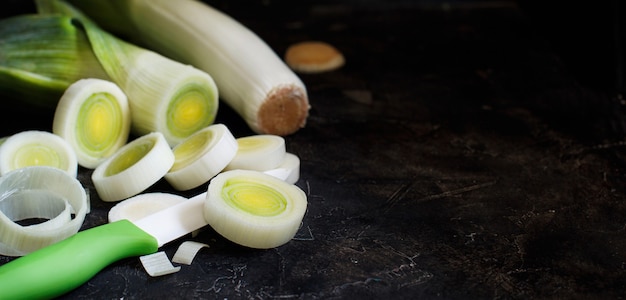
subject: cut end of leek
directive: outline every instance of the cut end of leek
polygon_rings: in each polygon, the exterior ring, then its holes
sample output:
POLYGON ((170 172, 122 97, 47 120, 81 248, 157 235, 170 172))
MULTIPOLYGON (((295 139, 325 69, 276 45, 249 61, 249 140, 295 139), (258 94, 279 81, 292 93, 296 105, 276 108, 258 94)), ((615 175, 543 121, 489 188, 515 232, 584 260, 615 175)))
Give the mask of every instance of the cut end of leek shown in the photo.
POLYGON ((53 124, 53 132, 68 141, 76 152, 79 165, 93 169, 127 142, 130 129, 130 112, 127 97, 115 83, 99 79, 81 79, 70 86, 60 99, 55 112, 53 124))
POLYGON ((63 170, 73 177, 77 177, 78 168, 77 157, 76 153, 69 143, 61 137, 50 132, 35 130, 27 130, 15 134, 6 139, 0 148, 0 175, 3 175, 13 170, 30 166, 45 166, 54 167, 63 170))
POLYGON ((298 187, 269 175, 257 171, 243 170, 233 170, 221 173, 211 180, 209 184, 204 210, 205 219, 214 230, 229 240, 236 243, 247 247, 263 249, 272 248, 285 244, 294 237, 301 224, 307 205, 307 199, 305 193, 298 187))
POLYGON ((300 85, 291 84, 278 86, 269 91, 265 100, 259 108, 257 115, 257 125, 256 132, 283 136, 295 133, 301 128, 305 127, 310 107, 306 90, 300 85))
POLYGON ((161 132, 153 132, 140 137, 123 146, 113 155, 97 166, 92 174, 92 180, 100 198, 104 201, 119 201, 138 194, 146 189, 155 183, 165 175, 174 163, 175 157, 165 138, 161 132))
POLYGON ((226 167, 236 155, 238 147, 236 140, 228 128, 222 124, 214 124, 203 129, 195 133, 184 140, 173 149, 175 157, 175 162, 169 172, 165 175, 165 179, 177 190, 186 190, 197 187, 202 184, 207 182, 226 167))
MULTIPOLYGON (((167 109, 166 117, 167 123, 167 128, 172 137, 170 139, 177 143, 189 136, 213 123, 217 113, 219 100, 218 99, 217 88, 211 77, 198 75, 194 81, 189 80, 181 84, 180 87, 172 97, 167 109)), ((193 71, 202 72, 194 69, 193 71)))

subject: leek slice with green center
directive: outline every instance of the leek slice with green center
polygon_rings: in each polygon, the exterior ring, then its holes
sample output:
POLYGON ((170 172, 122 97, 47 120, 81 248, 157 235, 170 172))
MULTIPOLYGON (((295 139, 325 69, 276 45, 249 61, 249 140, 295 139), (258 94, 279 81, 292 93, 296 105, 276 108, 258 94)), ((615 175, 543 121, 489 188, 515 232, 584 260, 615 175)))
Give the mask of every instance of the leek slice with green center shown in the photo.
POLYGON ((213 177, 223 170, 231 161, 235 157, 238 147, 236 140, 228 128, 222 124, 215 124, 198 131, 173 148, 173 150, 176 160, 169 172, 165 175, 165 179, 177 190, 189 190, 209 181, 213 177))
POLYGON ((122 147, 114 154, 97 166, 92 174, 92 180, 100 198, 104 201, 110 202, 122 200, 138 194, 154 184, 164 176, 174 163, 175 157, 163 134, 159 132, 153 132, 140 137, 128 143, 122 147))
POLYGON ((74 82, 82 78, 95 78, 108 79, 107 75, 94 54, 88 39, 84 31, 76 26, 71 17, 55 15, 44 15, 26 14, 0 20, 0 91, 3 95, 3 104, 19 107, 25 103, 32 107, 42 108, 47 110, 54 109, 63 92, 74 82))
POLYGON ((67 140, 76 151, 79 165, 93 169, 127 142, 129 135, 131 117, 127 97, 115 83, 99 79, 90 78, 77 81, 68 88, 59 101, 53 120, 53 132, 67 140))
POLYGON ((272 248, 285 244, 294 237, 302 222, 307 206, 307 198, 305 193, 298 187, 267 174, 261 172, 248 170, 232 170, 223 172, 213 178, 209 184, 204 209, 205 219, 214 230, 229 240, 236 243, 247 247, 263 249, 272 248))
POLYGON ((163 133, 170 146, 174 146, 191 134, 213 123, 218 110, 218 91, 212 77, 205 72, 188 65, 177 62, 162 55, 127 42, 103 30, 83 13, 64 1, 50 0, 36 0, 37 8, 42 13, 59 13, 74 17, 84 27, 94 53, 109 76, 128 96, 132 119, 131 130, 137 135, 143 135, 157 131, 163 133))
POLYGON ((34 166, 47 166, 57 168, 66 172, 73 177, 77 176, 78 169, 77 156, 71 145, 61 137, 50 132, 35 130, 27 130, 15 134, 9 137, 0 147, 0 175, 3 175, 13 170, 25 167, 34 166))

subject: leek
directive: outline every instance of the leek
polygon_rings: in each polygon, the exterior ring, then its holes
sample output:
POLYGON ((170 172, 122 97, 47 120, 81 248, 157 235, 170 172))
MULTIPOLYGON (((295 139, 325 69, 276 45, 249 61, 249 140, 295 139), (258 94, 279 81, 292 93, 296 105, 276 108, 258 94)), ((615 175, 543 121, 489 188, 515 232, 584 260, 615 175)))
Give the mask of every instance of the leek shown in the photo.
POLYGON ((9 137, 0 147, 0 175, 3 175, 13 170, 25 167, 34 166, 48 166, 63 170, 72 177, 76 177, 78 172, 78 166, 76 153, 70 144, 61 137, 50 132, 37 130, 27 130, 15 134, 9 137))
POLYGON ((295 184, 299 180, 300 174, 300 159, 296 154, 286 152, 283 160, 279 166, 262 172, 268 174, 285 181, 291 184, 295 184))
POLYGON ((236 140, 228 128, 222 124, 214 124, 199 131, 190 136, 172 149, 175 156, 175 163, 169 171, 164 177, 176 190, 189 190, 209 181, 213 177, 223 170, 231 161, 236 156, 238 145, 236 140))
POLYGON ((79 165, 93 169, 105 159, 110 156, 128 141, 130 126, 130 111, 126 95, 114 82, 91 78, 78 80, 67 89, 59 101, 53 118, 53 132, 67 140, 76 152, 79 165))
POLYGON ((14 16, 0 21, 0 91, 3 95, 4 105, 12 105, 25 103, 33 107, 49 110, 54 109, 63 92, 74 82, 82 78, 96 78, 107 79, 108 76, 91 50, 91 46, 83 30, 77 27, 70 17, 54 15, 33 15, 14 16))
POLYGON ((14 170, 0 177, 0 255, 21 256, 64 239, 78 232, 83 223, 89 208, 86 192, 80 182, 74 177, 56 168, 45 166, 31 166, 14 170), (16 221, 23 220, 29 218, 43 218, 48 220, 34 225, 26 226, 19 225, 16 221))
POLYGON ((284 160, 286 153, 285 141, 283 137, 275 135, 263 134, 237 138, 238 149, 236 155, 226 167, 225 170, 231 170, 240 169, 247 170, 266 171, 278 167, 284 160))
POLYGON ((309 104, 306 88, 301 80, 259 36, 229 16, 202 2, 192 0, 69 0, 106 29, 126 37, 174 59, 190 64, 211 74, 215 80, 222 100, 234 109, 256 133, 265 134, 287 135, 295 132, 305 125, 308 114, 309 104))
POLYGON ((233 170, 220 173, 209 182, 204 210, 205 219, 213 229, 224 237, 233 242, 247 247, 263 249, 272 248, 285 244, 294 237, 300 226, 306 210, 307 202, 306 194, 298 187, 267 174, 261 172, 248 170, 233 170))
POLYGON ((161 179, 174 164, 175 157, 163 134, 159 132, 153 132, 140 137, 128 143, 122 147, 114 154, 97 166, 94 170, 91 177, 95 188, 101 200, 108 202, 119 201, 137 195, 161 179))
POLYGON ((157 131, 163 133, 170 146, 175 145, 191 134, 213 123, 218 109, 218 92, 213 78, 205 72, 122 40, 103 30, 79 10, 64 1, 48 0, 36 0, 39 13, 60 13, 74 18, 84 27, 94 53, 109 76, 128 96, 132 118, 131 131, 137 135, 143 135, 157 131))

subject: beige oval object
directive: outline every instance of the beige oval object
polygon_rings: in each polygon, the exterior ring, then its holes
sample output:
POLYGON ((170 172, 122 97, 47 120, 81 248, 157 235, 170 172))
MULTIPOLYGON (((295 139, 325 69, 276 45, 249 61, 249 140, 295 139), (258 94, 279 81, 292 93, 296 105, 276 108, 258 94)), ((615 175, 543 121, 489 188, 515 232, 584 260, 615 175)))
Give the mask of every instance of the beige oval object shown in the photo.
POLYGON ((302 73, 319 73, 334 70, 339 68, 345 64, 345 59, 342 53, 335 47, 327 43, 319 41, 307 41, 303 42, 297 43, 288 47, 285 54, 285 61, 294 71, 302 73))

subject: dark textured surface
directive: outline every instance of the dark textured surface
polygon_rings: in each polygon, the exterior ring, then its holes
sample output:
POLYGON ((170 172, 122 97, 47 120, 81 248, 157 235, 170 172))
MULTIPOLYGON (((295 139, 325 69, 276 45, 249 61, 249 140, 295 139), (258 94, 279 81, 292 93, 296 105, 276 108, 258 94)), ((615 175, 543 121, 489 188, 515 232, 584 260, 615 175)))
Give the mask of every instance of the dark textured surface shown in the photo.
MULTIPOLYGON (((407 1, 292 1, 214 1, 215 5, 258 32, 280 55, 289 44, 303 40, 322 40, 332 43, 345 53, 347 63, 342 69, 329 73, 301 76, 308 88, 312 107, 307 127, 287 138, 287 149, 301 158, 301 178, 297 184, 308 194, 309 205, 302 227, 292 242, 272 250, 253 250, 233 245, 208 228, 192 239, 212 246, 199 252, 193 264, 172 275, 150 278, 136 258, 123 260, 108 267, 64 299, 149 299, 190 298, 223 299, 255 298, 266 299, 368 298, 515 299, 623 299, 626 279, 626 222, 623 114, 619 94, 610 89, 591 89, 574 73, 582 71, 564 63, 548 39, 514 2, 500 1, 467 2, 407 1)), ((87 170, 81 170, 80 179, 91 191, 92 210, 83 228, 104 224, 110 204, 98 200, 87 170)), ((236 136, 251 134, 234 113, 223 107, 217 120, 230 126, 236 136)), ((3 132, 10 133, 26 123, 10 123, 3 117, 3 132)), ((171 258, 182 239, 162 248, 171 258)), ((164 181, 151 187, 149 191, 173 191, 164 181)), ((184 194, 191 195, 202 191, 198 189, 184 194)), ((0 264, 10 260, 1 256, 0 264)))

